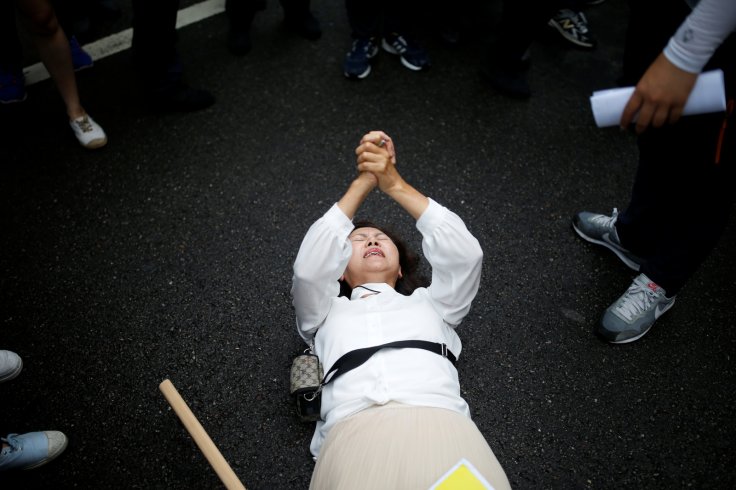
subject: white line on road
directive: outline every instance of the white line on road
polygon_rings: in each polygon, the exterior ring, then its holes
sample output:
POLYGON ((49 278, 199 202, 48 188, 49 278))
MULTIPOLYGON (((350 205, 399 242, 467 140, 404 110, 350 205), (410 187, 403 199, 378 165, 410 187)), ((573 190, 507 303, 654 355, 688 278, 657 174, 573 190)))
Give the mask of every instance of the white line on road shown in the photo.
MULTIPOLYGON (((82 46, 84 50, 95 60, 99 60, 130 48, 133 34, 132 28, 130 28, 82 46)), ((224 12, 224 6, 225 0, 206 0, 178 11, 177 16, 176 28, 178 29, 218 14, 224 12)), ((30 85, 48 79, 50 75, 44 65, 40 62, 23 69, 26 85, 30 85)))

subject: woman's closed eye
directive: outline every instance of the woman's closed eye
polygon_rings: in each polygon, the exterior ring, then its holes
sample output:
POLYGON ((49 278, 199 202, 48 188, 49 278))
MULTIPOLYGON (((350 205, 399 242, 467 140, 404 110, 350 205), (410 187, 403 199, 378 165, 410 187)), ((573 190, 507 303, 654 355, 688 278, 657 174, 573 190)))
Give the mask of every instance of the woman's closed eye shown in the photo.
POLYGON ((363 235, 355 235, 350 237, 351 242, 361 242, 369 240, 372 241, 391 241, 389 237, 385 235, 377 235, 374 237, 370 237, 363 235))

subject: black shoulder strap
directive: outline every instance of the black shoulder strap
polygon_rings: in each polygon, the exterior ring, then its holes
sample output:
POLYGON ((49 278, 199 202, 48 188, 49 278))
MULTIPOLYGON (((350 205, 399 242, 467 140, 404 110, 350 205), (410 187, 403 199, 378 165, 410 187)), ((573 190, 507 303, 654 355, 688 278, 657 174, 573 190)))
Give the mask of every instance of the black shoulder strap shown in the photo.
POLYGON ((419 340, 406 340, 404 341, 397 341, 380 345, 350 351, 339 358, 325 375, 322 382, 322 387, 333 381, 339 376, 348 372, 358 367, 364 363, 374 354, 378 351, 385 348, 418 348, 430 351, 447 358, 454 366, 457 360, 455 355, 447 349, 446 344, 419 340))

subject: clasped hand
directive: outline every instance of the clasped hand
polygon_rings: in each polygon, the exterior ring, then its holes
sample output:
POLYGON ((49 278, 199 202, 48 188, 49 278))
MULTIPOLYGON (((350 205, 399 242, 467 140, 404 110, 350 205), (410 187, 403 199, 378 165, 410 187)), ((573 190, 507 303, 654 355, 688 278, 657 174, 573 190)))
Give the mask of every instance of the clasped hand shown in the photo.
POLYGON ((396 159, 395 148, 392 139, 382 131, 371 131, 362 137, 359 145, 355 151, 357 158, 357 169, 359 173, 358 180, 363 180, 374 187, 378 186, 382 191, 386 192, 403 181, 396 168, 396 159))

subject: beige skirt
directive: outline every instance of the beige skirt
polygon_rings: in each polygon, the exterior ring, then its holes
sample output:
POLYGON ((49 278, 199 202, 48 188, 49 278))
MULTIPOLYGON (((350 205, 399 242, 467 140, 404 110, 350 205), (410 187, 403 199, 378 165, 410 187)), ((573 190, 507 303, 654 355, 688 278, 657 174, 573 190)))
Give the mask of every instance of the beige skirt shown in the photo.
POLYGON ((461 414, 441 408, 420 407, 391 403, 384 406, 377 406, 362 411, 338 423, 330 430, 322 447, 312 476, 310 490, 355 490, 359 489, 404 490, 427 490, 463 458, 469 461, 496 490, 511 489, 504 471, 484 438, 473 421, 461 414))

